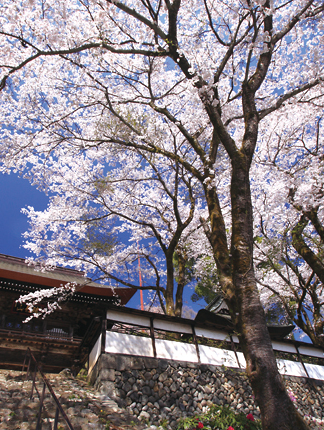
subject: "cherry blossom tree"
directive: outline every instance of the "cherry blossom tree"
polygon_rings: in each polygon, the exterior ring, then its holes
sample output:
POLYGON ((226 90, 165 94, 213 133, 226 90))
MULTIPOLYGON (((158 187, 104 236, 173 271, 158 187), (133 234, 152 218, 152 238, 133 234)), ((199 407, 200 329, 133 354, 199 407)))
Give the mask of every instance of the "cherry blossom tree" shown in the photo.
POLYGON ((213 251, 221 288, 227 301, 247 364, 246 370, 261 411, 263 429, 289 428, 294 429, 307 428, 288 395, 278 372, 257 287, 253 259, 253 225, 252 194, 260 197, 266 180, 261 169, 254 169, 253 159, 271 140, 281 119, 285 119, 284 133, 290 135, 298 122, 307 130, 307 120, 316 118, 322 109, 317 102, 323 95, 323 68, 320 60, 323 56, 323 2, 318 0, 275 1, 271 0, 228 0, 224 2, 205 0, 155 0, 119 0, 17 1, 5 0, 1 12, 1 51, 0 56, 2 100, 2 155, 5 169, 28 170, 32 178, 37 169, 47 170, 48 159, 57 160, 65 153, 72 157, 81 152, 107 150, 136 150, 146 154, 147 159, 161 158, 177 164, 201 185, 208 218, 202 213, 201 222, 213 251))
MULTIPOLYGON (((321 131, 321 112, 318 116, 307 118, 307 127, 303 121, 298 122, 289 134, 280 129, 280 121, 277 126, 278 130, 271 141, 256 158, 267 178, 261 198, 257 198, 254 206, 257 214, 256 231, 256 254, 258 281, 261 286, 263 299, 267 304, 280 303, 286 314, 311 340, 315 345, 323 347, 324 343, 323 246, 323 189, 323 139, 321 131)), ((321 99, 316 99, 315 103, 319 107, 324 107, 321 99)))
POLYGON ((196 232, 201 226, 199 218, 204 212, 195 183, 177 163, 160 164, 156 157, 154 163, 143 154, 132 151, 116 151, 114 155, 110 151, 98 149, 70 157, 68 154, 58 157, 51 168, 51 160, 47 160, 46 176, 42 170, 33 172, 33 179, 43 184, 52 195, 47 211, 39 212, 30 207, 23 210, 29 218, 31 229, 24 234, 27 240, 25 247, 35 254, 38 262, 42 259, 45 266, 68 265, 83 271, 94 279, 102 281, 113 280, 134 289, 154 290, 163 312, 169 315, 181 316, 183 303, 183 291, 189 280, 185 276, 189 253, 185 247, 190 247, 190 255, 197 251, 207 253, 203 247, 204 243, 196 232), (142 278, 149 281, 140 287, 138 281, 138 261, 140 257, 142 278), (177 261, 175 277, 175 255, 177 261))

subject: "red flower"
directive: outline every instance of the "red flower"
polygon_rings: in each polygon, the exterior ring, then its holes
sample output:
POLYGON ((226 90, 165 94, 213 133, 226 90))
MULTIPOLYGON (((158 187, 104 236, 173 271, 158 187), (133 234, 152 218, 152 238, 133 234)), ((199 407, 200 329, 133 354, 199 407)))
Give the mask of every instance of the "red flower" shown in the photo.
POLYGON ((227 430, 233 430, 235 429, 231 426, 229 426, 227 430))
POLYGON ((254 418, 252 414, 250 413, 245 417, 249 420, 254 421, 254 418))
POLYGON ((197 425, 197 429, 202 429, 204 426, 202 422, 199 422, 197 425))

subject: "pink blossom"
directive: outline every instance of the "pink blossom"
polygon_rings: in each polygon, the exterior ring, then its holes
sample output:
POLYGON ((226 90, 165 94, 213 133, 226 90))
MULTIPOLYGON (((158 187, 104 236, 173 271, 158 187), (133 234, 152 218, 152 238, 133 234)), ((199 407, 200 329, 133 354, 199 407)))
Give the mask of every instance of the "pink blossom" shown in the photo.
POLYGON ((252 414, 250 413, 245 417, 249 420, 254 421, 254 418, 252 414))

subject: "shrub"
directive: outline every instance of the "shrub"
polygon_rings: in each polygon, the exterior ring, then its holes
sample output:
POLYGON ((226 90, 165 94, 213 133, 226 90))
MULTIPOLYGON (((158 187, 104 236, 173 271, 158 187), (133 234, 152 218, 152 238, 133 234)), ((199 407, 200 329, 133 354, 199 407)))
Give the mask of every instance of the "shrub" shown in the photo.
POLYGON ((228 407, 223 407, 214 405, 210 407, 208 412, 204 414, 179 420, 178 430, 262 430, 261 421, 259 420, 254 420, 253 414, 249 413, 247 416, 242 412, 237 414, 228 407))

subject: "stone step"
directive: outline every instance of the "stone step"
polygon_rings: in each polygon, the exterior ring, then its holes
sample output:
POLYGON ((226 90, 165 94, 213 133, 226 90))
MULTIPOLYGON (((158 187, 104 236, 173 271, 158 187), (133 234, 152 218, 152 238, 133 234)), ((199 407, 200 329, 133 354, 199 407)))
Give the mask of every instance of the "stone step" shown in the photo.
MULTIPOLYGON (((64 371, 57 375, 53 374, 46 375, 56 395, 75 430, 117 430, 122 429, 143 430, 146 426, 140 423, 133 415, 129 415, 125 410, 119 408, 116 402, 98 393, 84 381, 73 377, 68 371, 64 371)), ((36 426, 40 403, 36 392, 30 400, 32 380, 26 380, 26 372, 22 372, 7 370, 0 370, 0 430, 10 429, 35 430, 36 426)), ((42 430, 52 430, 56 411, 56 406, 47 388, 46 389, 43 410, 41 415, 42 419, 42 430)), ((37 392, 41 395, 44 384, 38 380, 36 384, 37 392)), ((61 416, 58 428, 62 430, 68 428, 61 416)))

